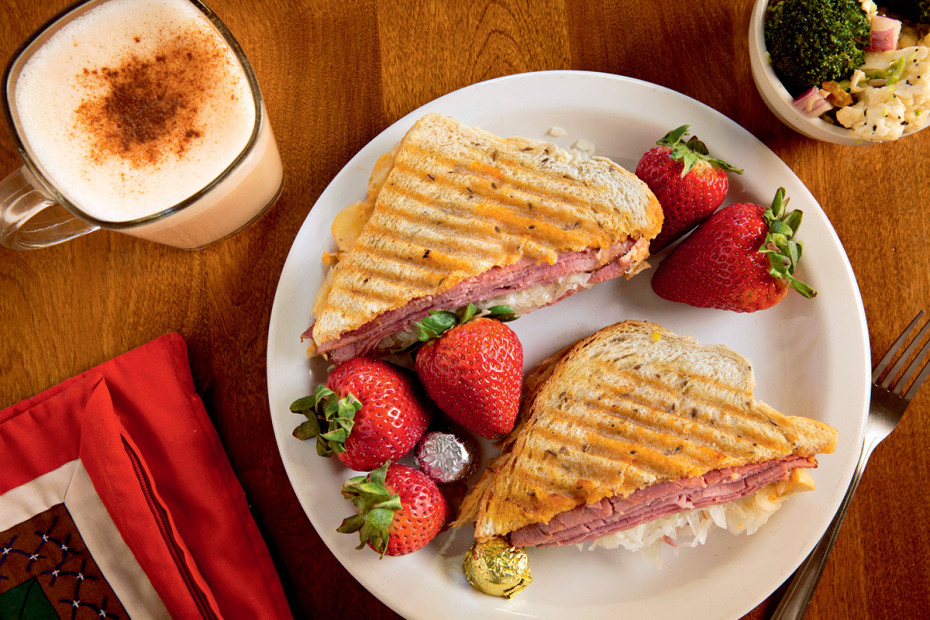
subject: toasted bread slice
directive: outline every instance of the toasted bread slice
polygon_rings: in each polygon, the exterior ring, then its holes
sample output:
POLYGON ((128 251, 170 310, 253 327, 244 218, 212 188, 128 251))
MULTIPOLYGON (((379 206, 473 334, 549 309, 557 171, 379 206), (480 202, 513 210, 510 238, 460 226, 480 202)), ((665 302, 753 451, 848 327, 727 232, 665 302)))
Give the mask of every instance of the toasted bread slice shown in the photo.
POLYGON ((477 539, 510 533, 528 524, 547 523, 558 513, 614 496, 624 497, 651 485, 703 475, 711 471, 795 456, 810 456, 834 451, 838 434, 831 426, 808 418, 784 415, 753 397, 754 377, 750 362, 723 346, 703 345, 648 322, 626 321, 604 328, 543 363, 526 381, 527 392, 520 422, 508 440, 506 451, 489 465, 481 480, 465 499, 456 526, 475 520, 477 539))
POLYGON ((426 114, 408 132, 393 153, 393 162, 382 185, 345 220, 368 219, 349 247, 340 247, 340 258, 317 303, 311 335, 317 349, 326 350, 325 345, 414 300, 436 296, 495 267, 506 267, 525 259, 552 265, 561 254, 595 249, 604 250, 628 239, 643 240, 636 248, 636 266, 648 255, 648 240, 658 234, 664 218, 654 194, 636 176, 606 158, 581 158, 551 144, 523 138, 502 138, 437 114, 426 114))

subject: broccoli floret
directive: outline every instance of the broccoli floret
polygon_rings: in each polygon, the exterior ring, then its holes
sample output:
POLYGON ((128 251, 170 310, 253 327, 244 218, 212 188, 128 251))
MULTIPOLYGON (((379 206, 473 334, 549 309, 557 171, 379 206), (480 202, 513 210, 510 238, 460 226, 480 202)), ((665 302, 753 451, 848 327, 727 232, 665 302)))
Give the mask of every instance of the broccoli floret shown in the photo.
POLYGON ((828 80, 838 81, 849 76, 864 60, 864 50, 869 45, 871 21, 858 0, 782 0, 768 8, 764 32, 766 45, 774 70, 790 93, 796 96, 811 87, 828 80))
POLYGON ((891 11, 901 16, 905 19, 913 22, 925 24, 930 24, 930 0, 884 0, 881 4, 885 6, 891 11))

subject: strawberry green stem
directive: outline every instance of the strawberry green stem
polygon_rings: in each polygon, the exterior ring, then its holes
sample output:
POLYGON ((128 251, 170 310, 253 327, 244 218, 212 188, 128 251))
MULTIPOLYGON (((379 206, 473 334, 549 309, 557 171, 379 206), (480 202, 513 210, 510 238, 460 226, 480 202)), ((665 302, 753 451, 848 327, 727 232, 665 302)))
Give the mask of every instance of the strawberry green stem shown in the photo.
POLYGON ((289 408, 292 412, 305 415, 307 420, 294 429, 293 435, 300 440, 306 440, 313 437, 317 438, 316 446, 317 454, 326 457, 346 451, 345 443, 354 425, 354 415, 363 405, 351 394, 339 399, 337 394, 323 385, 319 385, 313 394, 294 401, 289 408), (321 430, 325 424, 326 431, 321 430))
POLYGON ((431 311, 428 316, 421 321, 413 323, 418 332, 418 339, 420 343, 437 338, 453 327, 466 323, 478 317, 483 316, 501 321, 509 321, 517 318, 511 306, 502 305, 492 306, 482 313, 473 303, 469 303, 454 312, 447 310, 431 311))
POLYGON ((769 228, 763 244, 759 249, 760 252, 768 255, 770 267, 769 274, 776 278, 785 279, 791 287, 807 299, 817 295, 814 289, 793 275, 803 252, 803 244, 793 239, 801 224, 803 212, 797 209, 786 214, 787 200, 784 188, 779 188, 770 207, 765 210, 763 216, 769 228))
POLYGON ((722 160, 710 157, 706 145, 695 136, 691 136, 686 142, 681 141, 689 130, 689 125, 682 125, 668 133, 657 141, 657 145, 670 147, 671 151, 670 155, 671 159, 683 163, 683 168, 681 174, 682 178, 686 176, 698 161, 705 161, 714 167, 729 172, 740 174, 744 171, 722 160))
POLYGON ((350 533, 359 532, 360 543, 356 549, 361 549, 368 543, 383 557, 387 549, 389 538, 388 530, 393 520, 395 512, 403 507, 399 495, 388 490, 385 484, 385 480, 390 461, 386 461, 383 465, 364 476, 353 477, 345 482, 342 488, 342 495, 353 503, 359 513, 343 520, 337 531, 341 533, 350 533))

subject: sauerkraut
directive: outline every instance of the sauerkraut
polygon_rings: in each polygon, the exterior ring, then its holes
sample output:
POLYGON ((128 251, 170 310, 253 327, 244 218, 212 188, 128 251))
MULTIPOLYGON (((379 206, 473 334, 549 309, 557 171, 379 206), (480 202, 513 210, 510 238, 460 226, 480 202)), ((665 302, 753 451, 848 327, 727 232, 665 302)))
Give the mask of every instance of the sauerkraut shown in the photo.
POLYGON ((676 550, 682 547, 694 547, 705 544, 710 532, 715 528, 725 529, 734 534, 752 535, 777 511, 788 497, 795 492, 809 489, 814 485, 807 472, 798 472, 791 480, 772 484, 753 495, 727 503, 700 509, 684 511, 660 518, 633 528, 604 536, 591 543, 578 546, 590 549, 602 548, 611 549, 623 548, 630 551, 639 551, 645 558, 660 568, 662 564, 662 548, 668 546, 676 550))

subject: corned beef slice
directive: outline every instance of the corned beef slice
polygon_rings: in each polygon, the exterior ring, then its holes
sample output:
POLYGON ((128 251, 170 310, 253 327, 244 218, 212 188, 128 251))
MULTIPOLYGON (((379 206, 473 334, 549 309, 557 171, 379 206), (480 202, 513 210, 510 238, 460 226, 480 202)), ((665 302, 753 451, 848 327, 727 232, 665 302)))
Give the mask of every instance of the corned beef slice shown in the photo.
POLYGON ((510 534, 510 542, 515 547, 566 545, 593 541, 608 534, 629 529, 641 524, 684 510, 697 509, 728 502, 750 495, 775 482, 786 480, 794 468, 814 468, 817 464, 814 457, 789 456, 783 459, 712 471, 704 475, 675 481, 659 483, 632 493, 627 498, 611 497, 590 505, 584 505, 557 515, 549 523, 526 526, 510 534))
MULTIPOLYGON (((551 283, 569 275, 591 272, 591 284, 622 275, 631 265, 631 259, 628 255, 635 242, 632 238, 602 250, 589 250, 561 254, 554 264, 542 263, 526 258, 506 267, 495 267, 477 277, 466 279, 442 294, 414 299, 402 307, 385 313, 359 328, 336 339, 318 346, 318 353, 327 355, 336 364, 373 352, 383 337, 406 330, 412 323, 425 317, 433 309, 456 309, 470 302, 478 302, 511 292, 551 283), (607 252, 607 263, 604 262, 603 252, 607 252)), ((303 336, 311 336, 312 325, 303 336)))

